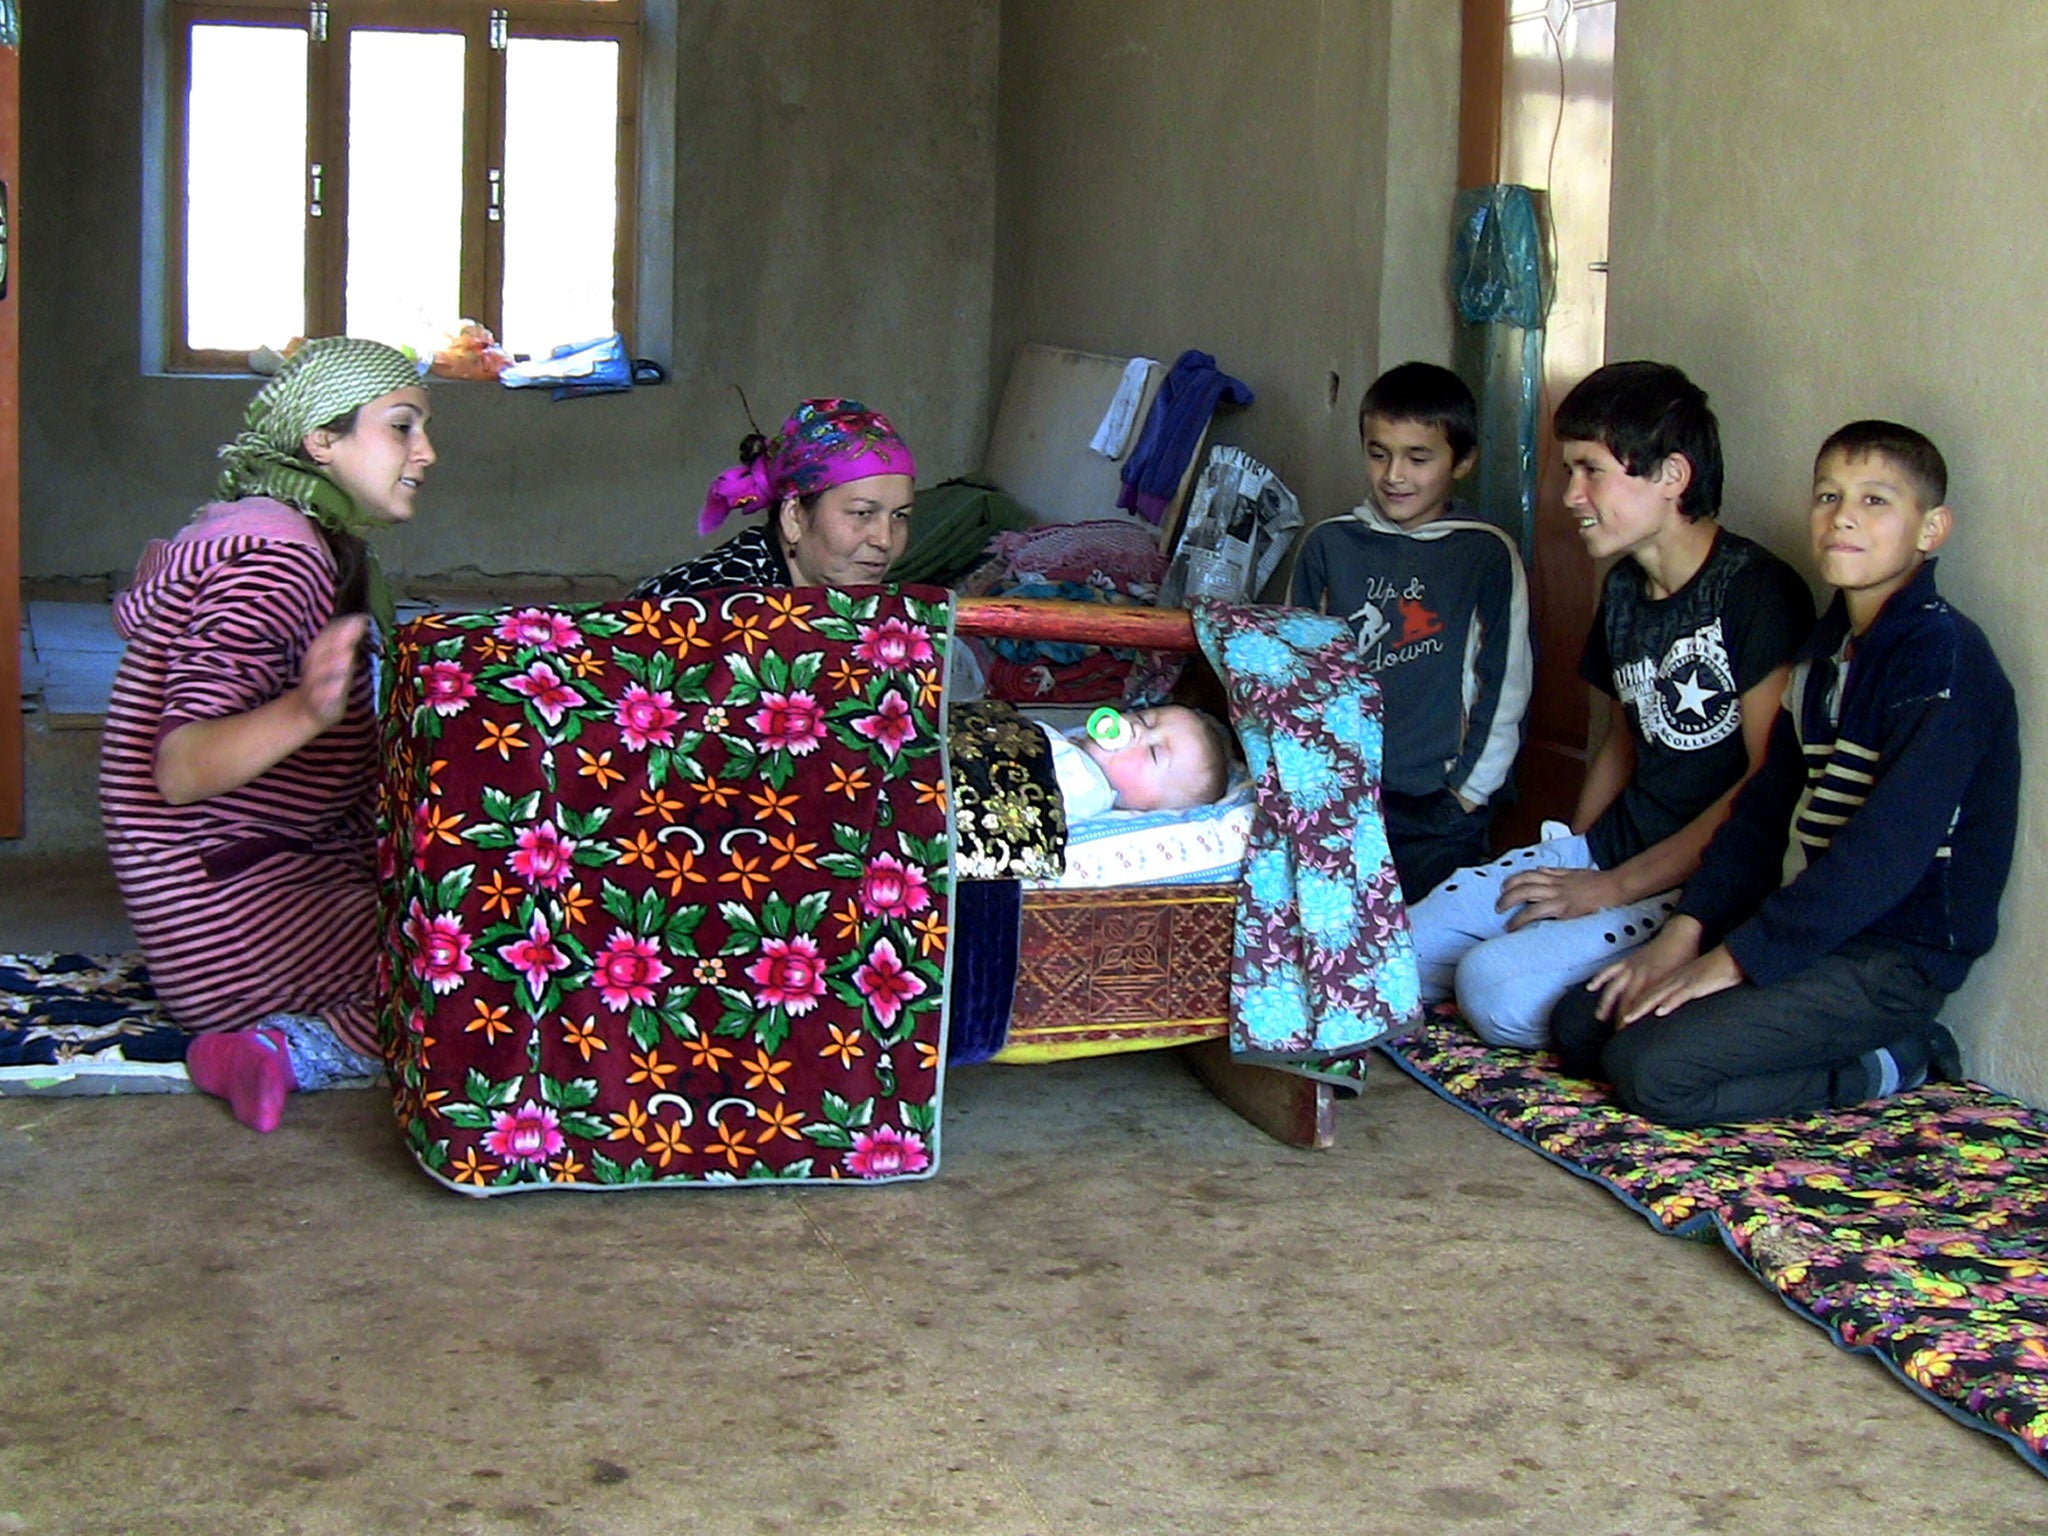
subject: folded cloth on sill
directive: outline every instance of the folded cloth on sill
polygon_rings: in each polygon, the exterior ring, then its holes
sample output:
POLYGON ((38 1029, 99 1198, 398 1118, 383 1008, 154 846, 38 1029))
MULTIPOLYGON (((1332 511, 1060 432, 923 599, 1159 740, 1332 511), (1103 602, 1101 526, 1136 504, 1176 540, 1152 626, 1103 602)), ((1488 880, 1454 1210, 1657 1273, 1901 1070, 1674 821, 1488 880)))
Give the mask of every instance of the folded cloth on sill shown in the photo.
POLYGON ((1964 1424, 2005 1440, 2038 1472, 2048 1469, 2048 1113, 1973 1083, 1940 1083, 1858 1107, 1749 1124, 1682 1130, 1657 1125, 1621 1109, 1605 1086, 1560 1074, 1553 1054, 1486 1046, 1454 1015, 1434 1014, 1413 1034, 1381 1047, 1395 1064, 1447 1100, 1562 1167, 1603 1187, 1662 1232, 1719 1239, 1793 1311, 1825 1329, 1842 1348, 1871 1354, 1909 1388, 1964 1424))
POLYGON ((1419 981, 1415 951, 1382 821, 1378 790, 1383 754, 1379 691, 1343 621, 1303 610, 1202 600, 1192 606, 1198 639, 1226 689, 1232 726, 1244 747, 1256 797, 1232 958, 1232 1049, 1240 1058, 1320 1075, 1355 1078, 1365 1049, 1420 1017, 1419 981))

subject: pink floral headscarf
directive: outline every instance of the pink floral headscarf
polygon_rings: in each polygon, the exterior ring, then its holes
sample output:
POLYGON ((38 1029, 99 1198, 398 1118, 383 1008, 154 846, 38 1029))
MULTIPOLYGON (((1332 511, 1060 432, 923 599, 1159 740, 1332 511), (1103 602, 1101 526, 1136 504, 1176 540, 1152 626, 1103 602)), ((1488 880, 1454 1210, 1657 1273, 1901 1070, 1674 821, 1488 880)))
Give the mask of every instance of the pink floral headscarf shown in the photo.
POLYGON ((852 399, 824 398, 802 401, 775 439, 750 439, 747 461, 724 471, 711 485, 698 524, 700 534, 710 534, 733 515, 748 515, 777 505, 787 495, 807 496, 839 484, 880 474, 902 474, 915 478, 915 456, 885 416, 852 399), (751 444, 762 444, 759 453, 750 452, 751 444))

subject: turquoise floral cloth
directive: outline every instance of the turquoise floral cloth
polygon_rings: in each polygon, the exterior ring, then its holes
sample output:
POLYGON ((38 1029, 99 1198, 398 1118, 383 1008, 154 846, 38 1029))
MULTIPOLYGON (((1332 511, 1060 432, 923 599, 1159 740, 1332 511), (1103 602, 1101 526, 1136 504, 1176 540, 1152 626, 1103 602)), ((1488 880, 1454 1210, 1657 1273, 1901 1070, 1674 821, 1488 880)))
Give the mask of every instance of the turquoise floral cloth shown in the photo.
POLYGON ((1358 659, 1352 633, 1342 621, 1298 609, 1198 602, 1193 611, 1199 642, 1225 684, 1233 727, 1244 747, 1256 798, 1232 958, 1232 1048, 1241 1057, 1345 1078, 1361 1075, 1342 1068, 1376 1042, 1412 1025, 1421 1015, 1415 950, 1378 802, 1383 742, 1378 686, 1358 659))

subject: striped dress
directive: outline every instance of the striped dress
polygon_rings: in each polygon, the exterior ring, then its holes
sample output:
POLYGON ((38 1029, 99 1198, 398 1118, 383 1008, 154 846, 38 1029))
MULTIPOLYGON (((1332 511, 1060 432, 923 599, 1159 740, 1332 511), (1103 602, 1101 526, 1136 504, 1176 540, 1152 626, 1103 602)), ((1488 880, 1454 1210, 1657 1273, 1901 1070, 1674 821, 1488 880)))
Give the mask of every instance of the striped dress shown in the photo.
POLYGON ((374 844, 377 745, 367 666, 357 670, 345 719, 301 750, 240 788, 183 807, 167 804, 153 781, 157 744, 180 724, 241 714, 279 696, 298 681, 301 656, 332 614, 335 573, 331 556, 312 521, 283 503, 256 497, 207 507, 173 539, 148 546, 131 587, 115 601, 115 621, 128 646, 114 684, 101 757, 101 808, 115 873, 156 989, 175 1019, 193 1032, 243 1028, 276 1011, 320 1016, 355 1050, 375 1057, 378 931, 374 844))

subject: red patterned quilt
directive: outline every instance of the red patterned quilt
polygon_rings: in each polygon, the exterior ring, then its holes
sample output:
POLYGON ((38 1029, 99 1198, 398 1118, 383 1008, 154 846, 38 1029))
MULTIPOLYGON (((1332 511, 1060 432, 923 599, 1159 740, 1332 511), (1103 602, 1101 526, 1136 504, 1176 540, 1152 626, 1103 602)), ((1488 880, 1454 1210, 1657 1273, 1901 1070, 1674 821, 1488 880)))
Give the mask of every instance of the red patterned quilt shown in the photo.
POLYGON ((405 1144, 429 1175, 468 1194, 533 1188, 928 1178, 936 1169, 948 927, 947 822, 938 717, 947 613, 941 590, 721 590, 659 604, 510 609, 422 619, 398 631, 385 727, 385 881, 393 998, 383 1022, 405 1144))

